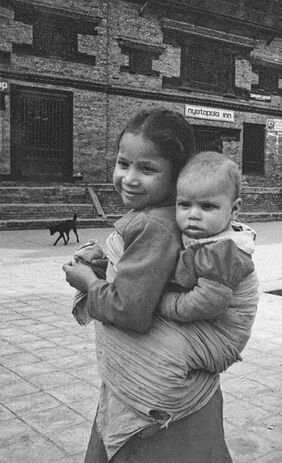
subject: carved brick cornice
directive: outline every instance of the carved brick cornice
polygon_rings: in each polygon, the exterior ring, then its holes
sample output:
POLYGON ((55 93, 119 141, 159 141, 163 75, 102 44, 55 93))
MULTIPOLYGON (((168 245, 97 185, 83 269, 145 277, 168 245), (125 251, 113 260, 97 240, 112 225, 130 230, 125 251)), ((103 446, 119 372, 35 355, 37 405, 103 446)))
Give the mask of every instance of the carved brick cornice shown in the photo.
POLYGON ((269 68, 280 70, 280 71, 282 75, 282 58, 279 59, 281 60, 276 62, 272 61, 267 61, 260 58, 255 57, 251 57, 251 63, 253 66, 269 68))
POLYGON ((8 7, 16 11, 21 12, 26 19, 26 22, 29 23, 29 17, 31 21, 31 24, 33 19, 39 12, 48 15, 52 15, 64 19, 68 19, 75 23, 82 32, 84 28, 88 29, 89 28, 91 29, 99 25, 101 21, 101 18, 96 16, 91 16, 86 13, 82 13, 74 12, 67 10, 50 6, 44 6, 43 4, 39 3, 21 0, 0 0, 0 6, 8 7))
POLYGON ((151 53, 151 54, 158 55, 162 54, 165 51, 166 47, 162 45, 154 45, 150 43, 146 42, 133 40, 129 38, 119 37, 118 36, 117 41, 120 47, 127 49, 140 50, 151 53))
POLYGON ((164 17, 161 21, 162 30, 167 31, 174 31, 172 32, 201 37, 210 40, 215 40, 234 45, 237 47, 244 48, 249 50, 253 49, 255 45, 255 41, 246 37, 242 37, 237 35, 224 32, 199 26, 193 25, 195 24, 186 23, 165 18, 164 17))

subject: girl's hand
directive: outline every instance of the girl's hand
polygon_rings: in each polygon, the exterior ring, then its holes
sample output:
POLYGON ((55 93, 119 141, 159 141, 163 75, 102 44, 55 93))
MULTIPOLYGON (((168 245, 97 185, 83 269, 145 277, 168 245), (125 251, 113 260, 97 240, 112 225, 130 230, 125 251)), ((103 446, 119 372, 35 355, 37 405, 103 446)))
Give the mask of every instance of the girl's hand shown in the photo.
POLYGON ((75 262, 77 261, 73 260, 64 264, 62 268, 66 275, 66 281, 73 287, 80 291, 87 292, 91 284, 98 279, 98 278, 90 267, 80 262, 75 262))

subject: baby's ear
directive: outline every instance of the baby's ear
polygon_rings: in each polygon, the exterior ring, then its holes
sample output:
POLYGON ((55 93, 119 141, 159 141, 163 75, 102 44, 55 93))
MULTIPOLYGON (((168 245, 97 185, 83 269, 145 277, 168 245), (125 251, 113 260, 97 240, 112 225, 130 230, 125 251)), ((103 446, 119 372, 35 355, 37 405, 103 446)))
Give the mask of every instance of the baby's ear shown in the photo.
POLYGON ((231 212, 232 216, 232 220, 234 220, 238 217, 237 216, 241 209, 242 202, 241 198, 238 198, 233 202, 232 206, 232 210, 231 212))

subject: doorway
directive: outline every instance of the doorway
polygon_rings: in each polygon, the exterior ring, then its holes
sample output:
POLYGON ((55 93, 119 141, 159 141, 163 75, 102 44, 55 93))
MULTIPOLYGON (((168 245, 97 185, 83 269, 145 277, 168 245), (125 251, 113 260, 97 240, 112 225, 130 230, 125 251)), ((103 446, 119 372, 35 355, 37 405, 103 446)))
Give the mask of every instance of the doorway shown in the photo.
POLYGON ((264 175, 264 160, 265 138, 265 126, 263 125, 247 123, 243 123, 243 143, 242 166, 242 173, 246 175, 264 175))
POLYGON ((37 182, 41 183, 55 181, 53 182, 72 181, 72 159, 73 107, 72 94, 67 92, 60 92, 23 86, 11 85, 11 170, 12 178, 16 180, 37 182))

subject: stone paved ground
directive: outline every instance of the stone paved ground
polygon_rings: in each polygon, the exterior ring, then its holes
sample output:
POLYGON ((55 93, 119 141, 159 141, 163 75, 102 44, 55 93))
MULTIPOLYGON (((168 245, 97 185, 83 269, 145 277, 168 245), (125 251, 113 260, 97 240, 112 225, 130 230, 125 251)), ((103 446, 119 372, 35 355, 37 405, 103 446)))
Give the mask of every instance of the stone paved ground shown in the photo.
MULTIPOLYGON (((0 463, 82 463, 98 397, 99 380, 96 369, 93 341, 94 334, 92 327, 82 328, 73 321, 70 309, 73 291, 65 282, 61 266, 73 253, 77 246, 72 236, 69 246, 51 246, 54 240, 46 230, 0 232, 0 359, 0 463)), ((282 463, 281 428, 281 391, 282 297, 262 291, 282 288, 282 221, 266 224, 252 224, 258 233, 257 246, 255 257, 259 277, 261 294, 258 313, 251 339, 243 354, 244 362, 235 365, 222 375, 222 385, 225 403, 224 418, 227 441, 235 463, 282 463)), ((103 243, 107 229, 84 229, 79 231, 82 243, 94 235, 103 243)))

